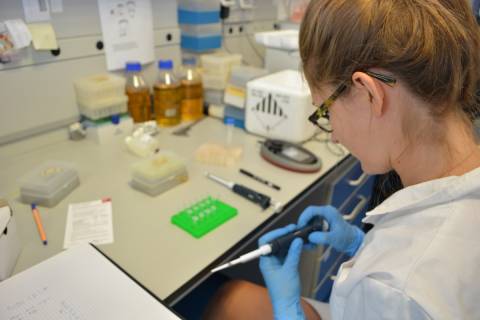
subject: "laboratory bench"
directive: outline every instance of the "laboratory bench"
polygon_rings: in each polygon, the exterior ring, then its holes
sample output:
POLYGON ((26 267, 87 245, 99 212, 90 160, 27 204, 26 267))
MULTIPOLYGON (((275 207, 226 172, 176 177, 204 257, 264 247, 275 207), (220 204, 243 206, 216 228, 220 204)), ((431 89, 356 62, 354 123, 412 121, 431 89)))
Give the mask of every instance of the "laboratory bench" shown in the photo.
MULTIPOLYGON (((243 156, 233 167, 224 167, 208 165, 197 162, 194 157, 195 150, 202 144, 208 142, 225 143, 227 128, 219 119, 207 118, 191 129, 187 137, 171 135, 174 128, 161 128, 158 137, 161 149, 173 151, 185 159, 189 177, 188 181, 156 197, 149 196, 130 187, 131 165, 140 159, 127 151, 122 136, 108 144, 100 145, 88 139, 69 141, 66 129, 54 131, 0 147, 0 193, 12 206, 23 248, 14 271, 18 273, 62 251, 68 205, 108 197, 112 199, 114 239, 112 244, 97 246, 105 255, 157 297, 173 306, 209 277, 212 268, 255 247, 258 237, 267 231, 296 220, 303 209, 310 205, 334 204, 355 223, 359 224, 370 198, 372 178, 362 173, 359 163, 345 151, 328 145, 323 135, 303 145, 318 156, 324 164, 318 173, 296 173, 276 167, 261 158, 259 140, 263 139, 234 128, 232 144, 243 147, 243 156), (26 172, 46 160, 59 160, 74 163, 79 175, 81 184, 53 208, 39 207, 48 239, 48 245, 44 247, 39 238, 29 205, 19 201, 18 179, 26 172), (199 239, 193 237, 170 222, 172 215, 207 196, 214 196, 238 209, 238 215, 199 239), (205 171, 236 182, 268 195, 283 204, 283 208, 276 211, 273 207, 264 210, 205 177, 205 171), (247 169, 281 186, 280 192, 239 173, 239 168, 247 169)), ((306 256, 301 268, 313 285, 304 288, 305 294, 322 298, 331 286, 331 278, 343 257, 327 248, 322 254, 306 256), (330 272, 318 272, 319 268, 330 272)), ((225 274, 241 277, 258 274, 257 262, 253 262, 241 267, 228 270, 225 274), (251 268, 251 273, 241 268, 251 268)))

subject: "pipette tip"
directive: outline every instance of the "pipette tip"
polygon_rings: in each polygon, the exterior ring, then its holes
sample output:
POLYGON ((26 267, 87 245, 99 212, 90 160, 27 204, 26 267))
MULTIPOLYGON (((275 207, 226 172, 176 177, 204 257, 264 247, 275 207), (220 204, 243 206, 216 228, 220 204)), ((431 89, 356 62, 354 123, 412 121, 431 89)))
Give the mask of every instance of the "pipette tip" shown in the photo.
POLYGON ((211 270, 211 273, 214 273, 227 268, 231 265, 231 263, 228 263, 224 264, 211 270))

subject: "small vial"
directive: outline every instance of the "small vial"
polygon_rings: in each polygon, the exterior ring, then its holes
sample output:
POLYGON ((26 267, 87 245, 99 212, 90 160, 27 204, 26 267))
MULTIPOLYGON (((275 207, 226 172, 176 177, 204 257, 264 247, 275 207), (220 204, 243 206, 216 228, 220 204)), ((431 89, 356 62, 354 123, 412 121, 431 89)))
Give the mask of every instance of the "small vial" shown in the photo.
POLYGON ((234 124, 234 119, 232 118, 226 118, 225 120, 225 124, 227 128, 226 141, 226 146, 228 147, 232 147, 233 143, 234 124))

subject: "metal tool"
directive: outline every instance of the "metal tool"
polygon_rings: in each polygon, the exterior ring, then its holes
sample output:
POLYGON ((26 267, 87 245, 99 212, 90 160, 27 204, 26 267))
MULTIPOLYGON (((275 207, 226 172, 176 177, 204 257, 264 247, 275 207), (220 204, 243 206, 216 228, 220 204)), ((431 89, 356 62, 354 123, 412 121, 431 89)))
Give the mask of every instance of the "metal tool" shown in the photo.
POLYGON ((205 175, 210 179, 230 189, 234 192, 247 199, 259 205, 264 209, 268 208, 271 204, 271 198, 268 196, 261 193, 257 192, 242 185, 229 181, 227 181, 219 177, 206 172, 205 175))
POLYGON ((211 274, 212 273, 225 269, 238 264, 242 264, 265 255, 270 255, 285 256, 289 248, 292 241, 296 238, 300 238, 304 240, 304 242, 308 242, 308 237, 310 233, 317 231, 322 231, 324 226, 323 219, 318 218, 312 223, 281 237, 275 239, 271 242, 261 246, 259 248, 241 256, 238 258, 220 266, 211 270, 211 274))
POLYGON ((173 135, 180 136, 188 136, 188 133, 192 127, 196 125, 200 122, 205 119, 205 116, 193 122, 188 125, 178 129, 172 132, 173 135))

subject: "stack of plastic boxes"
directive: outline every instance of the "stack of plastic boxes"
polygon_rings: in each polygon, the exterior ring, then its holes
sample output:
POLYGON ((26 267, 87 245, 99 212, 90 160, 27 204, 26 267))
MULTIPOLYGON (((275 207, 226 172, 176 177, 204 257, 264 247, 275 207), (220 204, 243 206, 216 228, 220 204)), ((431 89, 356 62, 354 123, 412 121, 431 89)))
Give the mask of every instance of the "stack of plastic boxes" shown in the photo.
POLYGON ((222 33, 222 29, 220 21, 220 4, 218 0, 179 0, 178 5, 178 18, 182 34, 181 37, 181 48, 187 50, 197 52, 203 52, 216 49, 221 48, 222 33))
POLYGON ((96 75, 89 76, 76 80, 74 83, 75 90, 80 113, 91 120, 96 120, 118 114, 127 112, 127 97, 125 94, 125 78, 112 74, 98 74, 96 75))
POLYGON ((224 91, 226 87, 233 66, 240 65, 243 57, 239 54, 230 54, 221 52, 210 54, 201 55, 202 77, 203 83, 205 90, 205 103, 217 105, 223 104, 224 91))
POLYGON ((224 100, 225 105, 224 116, 224 123, 229 122, 240 128, 245 128, 245 108, 247 93, 247 83, 251 80, 262 77, 268 74, 268 70, 249 66, 243 66, 233 66, 231 69, 231 76, 225 89, 224 100))
POLYGON ((86 118, 81 124, 87 129, 87 138, 91 139, 100 144, 107 143, 116 137, 129 132, 133 126, 133 119, 127 115, 127 103, 128 99, 125 93, 125 85, 126 81, 123 77, 112 74, 99 74, 77 79, 74 83, 75 92, 80 113, 86 118))

